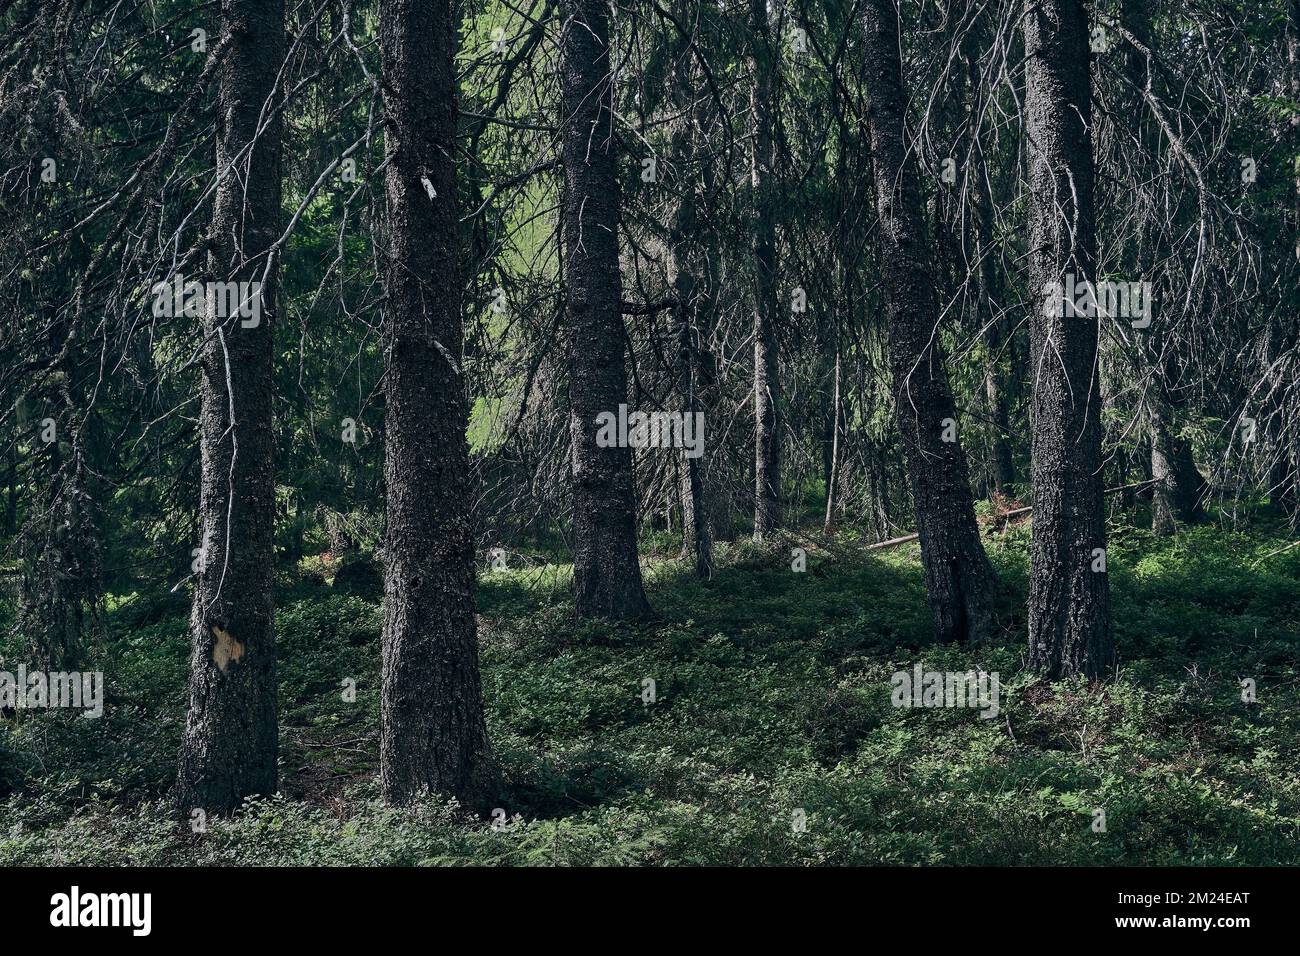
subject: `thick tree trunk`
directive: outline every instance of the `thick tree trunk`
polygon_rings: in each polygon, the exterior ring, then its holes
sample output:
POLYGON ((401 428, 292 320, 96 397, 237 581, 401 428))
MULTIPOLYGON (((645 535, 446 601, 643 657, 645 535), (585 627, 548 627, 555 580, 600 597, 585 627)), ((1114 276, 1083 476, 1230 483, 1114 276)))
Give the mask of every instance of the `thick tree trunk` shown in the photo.
MULTIPOLYGON (((1290 0, 1287 31, 1288 81, 1290 95, 1293 101, 1300 101, 1300 0, 1290 0)), ((1300 112, 1293 112, 1289 120, 1294 168, 1294 186, 1292 216, 1296 257, 1300 260, 1300 112)))
MULTIPOLYGON (((1300 442, 1297 438, 1295 423, 1297 417, 1294 405, 1295 399, 1288 394, 1281 401, 1293 403, 1291 409, 1282 408, 1281 419, 1291 425, 1282 429, 1281 444, 1271 470, 1270 494, 1280 506, 1291 527, 1300 527, 1300 442)), ((1287 31, 1288 81, 1290 95, 1293 101, 1300 101, 1300 0, 1290 0, 1287 31)), ((1296 257, 1300 260, 1300 113, 1293 112, 1289 121, 1289 134, 1294 166, 1294 186, 1292 220, 1296 257)))
POLYGON ((1032 306, 1031 319, 1033 504, 1034 508, 1029 610, 1030 666, 1054 678, 1078 675, 1097 680, 1113 669, 1115 660, 1108 582, 1104 567, 1106 540, 1103 508, 1097 318, 1073 314, 1063 307, 1056 287, 1095 281, 1094 177, 1091 136, 1089 20, 1083 0, 1026 0, 1024 23, 1026 66, 1026 117, 1029 158, 1029 283, 1032 306))
POLYGON ((637 551, 632 454, 630 448, 597 446, 597 417, 602 411, 616 415, 627 398, 618 242, 619 194, 614 159, 613 79, 609 53, 609 8, 605 0, 566 0, 562 4, 561 62, 564 118, 563 164, 565 172, 563 227, 566 255, 567 312, 570 353, 570 383, 575 599, 579 616, 626 619, 642 616, 650 611, 644 592, 637 551))
POLYGON ((82 418, 78 410, 85 407, 85 400, 77 401, 68 388, 59 388, 59 439, 51 444, 48 455, 49 473, 32 472, 33 495, 18 542, 21 555, 16 630, 23 637, 30 665, 47 671, 77 669, 85 662, 88 649, 101 630, 103 600, 101 551, 94 513, 94 499, 89 486, 91 471, 86 460, 89 450, 85 432, 91 421, 82 418))
POLYGON ((755 453, 755 488, 754 533, 757 539, 782 526, 779 445, 781 417, 780 404, 779 349, 776 323, 779 312, 776 255, 774 177, 775 170, 774 101, 774 78, 777 49, 768 23, 767 0, 750 0, 751 59, 754 78, 751 99, 754 129, 752 176, 755 209, 754 216, 753 259, 755 274, 754 345, 755 453))
MULTIPOLYGON (((275 261, 268 272, 266 254, 281 226, 281 120, 269 106, 286 46, 282 0, 222 0, 222 32, 230 41, 218 71, 216 150, 217 187, 211 224, 208 279, 217 282, 262 283, 258 321, 210 295, 204 320, 205 341, 201 358, 200 411, 202 552, 190 622, 191 652, 188 718, 179 758, 178 803, 183 812, 227 813, 237 808, 247 795, 275 793, 277 782, 277 693, 272 584, 275 500, 272 452, 273 331, 275 323, 275 261)), ((241 300, 253 287, 241 286, 241 300)))
POLYGON ((463 805, 482 811, 493 794, 495 778, 483 713, 476 632, 474 546, 470 501, 465 384, 462 373, 461 277, 458 265, 458 211, 454 157, 457 118, 453 64, 455 31, 450 0, 383 0, 380 11, 380 47, 384 86, 387 223, 385 261, 387 304, 384 310, 386 541, 380 752, 382 791, 388 803, 407 803, 425 791, 457 797, 463 805))
POLYGON ((955 438, 956 414, 938 331, 939 319, 935 289, 930 278, 918 173, 904 140, 906 99, 902 84, 897 8, 892 0, 867 0, 864 13, 866 74, 870 99, 868 122, 873 150, 883 278, 889 321, 889 347, 898 421, 907 460, 929 599, 939 640, 975 642, 989 634, 992 575, 976 526, 965 455, 955 438))

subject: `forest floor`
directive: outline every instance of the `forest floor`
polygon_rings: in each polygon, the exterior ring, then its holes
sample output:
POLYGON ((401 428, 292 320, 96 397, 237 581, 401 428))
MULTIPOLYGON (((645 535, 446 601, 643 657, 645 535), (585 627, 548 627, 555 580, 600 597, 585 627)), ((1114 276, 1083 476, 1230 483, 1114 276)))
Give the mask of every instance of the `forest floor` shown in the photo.
POLYGON ((436 801, 401 811, 382 807, 376 787, 380 611, 376 597, 341 594, 326 583, 286 579, 278 601, 282 792, 198 833, 174 820, 166 801, 183 721, 188 649, 184 595, 157 602, 132 593, 111 600, 107 644, 96 653, 109 690, 101 719, 52 712, 0 720, 0 865, 327 864, 1298 864, 1300 854, 1300 549, 1264 558, 1290 540, 1279 527, 1240 534, 1207 525, 1161 540, 1144 531, 1112 527, 1108 561, 1121 670, 1106 686, 1040 682, 1023 673, 1029 529, 1018 526, 985 539, 1002 581, 1000 638, 978 651, 934 645, 916 545, 868 554, 848 531, 820 549, 800 541, 722 546, 714 579, 698 581, 683 561, 647 561, 648 591, 658 619, 639 626, 577 625, 567 593, 567 567, 550 564, 483 575, 480 596, 483 677, 489 727, 505 783, 498 826, 436 801), (984 720, 975 709, 904 709, 891 706, 891 675, 919 662, 929 671, 984 670, 1000 674, 1000 714, 984 720), (808 546, 807 571, 791 571, 790 547, 808 546), (1255 680, 1257 702, 1243 703, 1241 680, 1255 680), (655 702, 643 701, 644 679, 654 680, 655 702))

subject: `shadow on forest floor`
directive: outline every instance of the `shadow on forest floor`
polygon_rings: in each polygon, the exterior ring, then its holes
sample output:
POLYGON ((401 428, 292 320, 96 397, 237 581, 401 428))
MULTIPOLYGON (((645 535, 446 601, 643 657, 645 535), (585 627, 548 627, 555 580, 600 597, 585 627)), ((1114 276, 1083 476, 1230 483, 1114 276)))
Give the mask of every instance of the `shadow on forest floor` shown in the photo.
POLYGON ((1258 561, 1286 539, 1201 526, 1166 541, 1122 527, 1113 531, 1108 560, 1121 665, 1117 680, 1102 686, 1043 683, 1022 672, 1028 532, 1020 527, 985 540, 1002 582, 999 637, 977 650, 934 644, 915 545, 869 555, 847 539, 808 548, 806 572, 791 571, 790 542, 725 545, 712 580, 695 579, 686 562, 662 561, 646 566, 655 619, 635 626, 578 623, 567 596, 570 569, 558 564, 483 575, 480 593, 482 663, 489 727, 507 786, 499 802, 511 821, 502 833, 434 801, 402 812, 381 807, 376 792, 380 609, 371 601, 307 581, 285 589, 278 604, 283 792, 198 836, 174 824, 164 809, 183 717, 187 655, 184 608, 127 598, 116 601, 102 658, 110 695, 103 719, 90 721, 49 713, 0 725, 0 863, 741 863, 1166 864, 1300 863, 1300 675, 1300 550, 1258 561), (920 662, 930 671, 986 670, 1000 674, 999 715, 988 721, 971 709, 903 709, 890 706, 891 676, 920 662), (1254 680, 1258 702, 1243 703, 1241 681, 1254 680))

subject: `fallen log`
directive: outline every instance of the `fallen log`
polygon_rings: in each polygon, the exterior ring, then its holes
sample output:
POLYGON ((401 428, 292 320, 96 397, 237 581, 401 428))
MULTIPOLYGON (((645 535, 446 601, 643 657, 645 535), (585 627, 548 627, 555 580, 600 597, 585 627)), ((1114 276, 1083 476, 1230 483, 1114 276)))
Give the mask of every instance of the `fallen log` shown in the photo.
MULTIPOLYGON (((879 550, 915 541, 919 538, 919 532, 868 545, 865 550, 879 550)), ((995 525, 1000 522, 1004 525, 1013 518, 1032 512, 1034 506, 1027 506, 1000 513, 992 517, 990 525, 995 525)), ((1152 484, 1162 479, 1149 479, 1144 481, 1111 488, 1104 491, 1105 495, 1126 490, 1142 487, 1152 484)))
POLYGON ((1252 563, 1251 567, 1254 568, 1267 559, 1286 552, 1300 546, 1300 541, 1297 541, 1264 555, 1252 563))

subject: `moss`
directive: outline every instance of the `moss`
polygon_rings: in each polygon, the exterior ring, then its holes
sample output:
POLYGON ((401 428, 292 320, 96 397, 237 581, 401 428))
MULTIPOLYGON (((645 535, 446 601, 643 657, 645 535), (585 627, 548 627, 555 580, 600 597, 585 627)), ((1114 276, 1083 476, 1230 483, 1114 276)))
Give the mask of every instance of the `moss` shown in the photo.
POLYGON ((376 791, 380 610, 374 598, 308 588, 284 594, 279 609, 283 792, 197 834, 169 819, 165 802, 183 715, 187 649, 183 608, 114 601, 105 661, 110 704, 99 722, 52 713, 0 721, 0 781, 12 791, 0 804, 0 864, 562 864, 1300 864, 1300 692, 1300 551, 1253 564, 1285 539, 1198 527, 1166 541, 1132 529, 1116 535, 1109 563, 1122 668, 1109 685, 1045 684, 1021 670, 1028 536, 1019 527, 987 543, 1004 585, 1000 638, 977 652, 933 643, 915 548, 867 556, 846 537, 833 548, 810 550, 808 573, 794 574, 781 547, 728 547, 712 581, 695 580, 685 562, 655 562, 648 572, 657 620, 637 627, 575 623, 563 565, 483 574, 480 597, 484 686, 490 729, 505 781, 499 828, 434 799, 401 812, 380 806, 376 791), (1000 714, 993 721, 963 709, 895 709, 889 703, 890 675, 919 661, 936 670, 996 670, 1001 676, 1000 714), (1255 680, 1257 702, 1242 701, 1243 678, 1255 680), (641 697, 647 677, 656 683, 653 704, 641 697))

